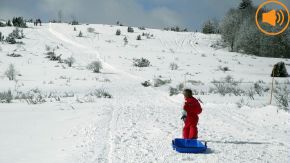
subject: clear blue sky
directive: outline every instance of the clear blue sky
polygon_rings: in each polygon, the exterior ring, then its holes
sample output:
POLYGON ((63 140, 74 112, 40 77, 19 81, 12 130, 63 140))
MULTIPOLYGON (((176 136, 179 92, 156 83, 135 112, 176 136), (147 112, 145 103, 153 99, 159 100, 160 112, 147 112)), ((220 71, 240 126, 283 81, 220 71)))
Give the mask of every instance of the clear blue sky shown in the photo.
MULTIPOLYGON (((199 30, 201 26, 206 20, 214 18, 220 20, 228 10, 233 7, 237 7, 241 0, 0 0, 0 19, 6 19, 11 18, 14 16, 22 16, 26 18, 40 18, 46 21, 53 19, 57 19, 58 11, 62 9, 63 16, 65 20, 70 21, 74 15, 80 22, 89 23, 98 23, 115 24, 118 19, 124 24, 136 26, 147 26, 157 28, 162 28, 168 26, 178 25, 182 27, 186 27, 192 30, 198 29, 199 30)), ((279 0, 285 3, 290 9, 290 0, 279 0)), ((267 0, 253 0, 255 5, 263 2, 267 0)))

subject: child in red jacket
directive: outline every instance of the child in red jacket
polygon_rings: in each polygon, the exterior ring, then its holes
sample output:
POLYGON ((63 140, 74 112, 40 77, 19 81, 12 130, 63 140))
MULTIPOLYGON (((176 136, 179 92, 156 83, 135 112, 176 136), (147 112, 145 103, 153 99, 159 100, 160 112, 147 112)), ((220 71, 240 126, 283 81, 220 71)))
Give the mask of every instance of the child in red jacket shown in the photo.
POLYGON ((199 118, 198 115, 199 114, 202 112, 202 109, 200 105, 199 101, 192 96, 192 91, 189 89, 185 89, 183 92, 184 97, 185 99, 185 103, 183 108, 184 110, 182 118, 181 116, 182 121, 183 119, 185 124, 183 130, 183 138, 186 139, 197 139, 198 137, 198 131, 197 126, 199 118))

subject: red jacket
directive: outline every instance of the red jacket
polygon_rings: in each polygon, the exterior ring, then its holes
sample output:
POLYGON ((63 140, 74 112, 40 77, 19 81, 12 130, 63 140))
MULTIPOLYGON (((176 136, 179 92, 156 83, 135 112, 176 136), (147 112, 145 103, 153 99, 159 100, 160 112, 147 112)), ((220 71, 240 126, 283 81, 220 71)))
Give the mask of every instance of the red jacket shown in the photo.
POLYGON ((185 103, 183 108, 187 113, 187 115, 185 123, 197 123, 199 118, 198 117, 198 113, 199 115, 202 111, 202 109, 198 100, 193 97, 189 97, 191 98, 185 98, 185 103))

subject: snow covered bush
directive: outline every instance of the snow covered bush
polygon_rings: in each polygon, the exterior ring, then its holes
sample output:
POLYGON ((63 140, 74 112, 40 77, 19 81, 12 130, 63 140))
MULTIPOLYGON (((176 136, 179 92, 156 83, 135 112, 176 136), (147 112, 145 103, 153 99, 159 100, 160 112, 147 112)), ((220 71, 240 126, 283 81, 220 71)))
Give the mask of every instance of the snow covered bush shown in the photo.
POLYGON ((102 88, 98 88, 100 89, 96 89, 88 94, 88 95, 97 97, 98 98, 112 98, 112 95, 104 89, 102 88))
POLYGON ((51 47, 47 45, 45 45, 45 50, 47 51, 51 51, 51 47))
POLYGON ((255 91, 254 88, 251 88, 245 92, 248 97, 252 100, 254 100, 255 91))
POLYGON ((0 27, 5 27, 6 25, 4 22, 3 24, 0 20, 0 27))
POLYGON ((95 29, 91 27, 90 27, 88 28, 87 29, 88 33, 94 33, 95 31, 95 29))
POLYGON ((128 27, 127 30, 127 32, 132 33, 134 32, 134 29, 132 27, 128 27))
POLYGON ((102 65, 101 61, 94 61, 90 63, 87 67, 87 69, 91 70, 95 73, 99 73, 100 71, 101 68, 102 70, 102 65))
POLYGON ((32 89, 25 94, 23 94, 22 98, 26 100, 28 104, 40 104, 46 102, 45 97, 40 90, 36 88, 37 89, 32 89))
POLYGON ((170 96, 177 95, 181 92, 176 88, 170 87, 169 90, 169 94, 170 96))
POLYGON ((22 55, 21 54, 17 54, 13 52, 14 53, 8 54, 7 55, 7 56, 12 57, 22 57, 22 55))
POLYGON ((262 96, 265 91, 265 90, 262 85, 263 84, 265 83, 262 81, 258 81, 254 83, 254 89, 256 93, 260 96, 262 96))
POLYGON ((13 30, 12 33, 8 34, 10 35, 14 38, 17 39, 21 39, 25 37, 23 31, 24 30, 19 30, 19 28, 17 28, 13 30))
POLYGON ((159 78, 155 78, 153 81, 153 86, 155 87, 159 87, 172 82, 170 81, 172 80, 163 80, 159 78))
POLYGON ((124 45, 127 45, 128 44, 128 40, 127 37, 124 37, 123 42, 124 40, 124 45))
POLYGON ((68 58, 63 61, 70 67, 75 63, 75 58, 71 57, 68 58))
POLYGON ((184 84, 185 83, 181 83, 177 85, 177 88, 179 91, 183 91, 185 87, 184 84))
POLYGON ((238 108, 242 108, 244 106, 248 106, 249 104, 245 102, 246 101, 242 98, 237 102, 236 103, 236 104, 238 108))
POLYGON ((21 39, 25 37, 23 31, 24 30, 20 30, 17 28, 13 30, 12 33, 9 34, 6 38, 6 42, 10 44, 14 44, 18 43, 16 41, 16 39, 21 39))
POLYGON ((8 77, 9 80, 15 80, 17 73, 17 72, 13 64, 10 64, 8 68, 5 73, 5 76, 8 77))
POLYGON ((276 87, 276 89, 274 91, 274 97, 278 106, 279 106, 279 108, 284 110, 289 111, 289 106, 290 98, 289 100, 290 96, 289 98, 290 90, 290 83, 289 81, 287 82, 281 83, 277 82, 275 83, 276 87))
POLYGON ((81 31, 80 31, 78 35, 78 37, 83 37, 83 35, 81 31))
POLYGON ((142 27, 138 27, 139 30, 146 30, 146 29, 143 25, 142 27))
POLYGON ((209 92, 212 93, 217 93, 223 95, 221 96, 225 96, 227 94, 234 94, 236 96, 240 96, 245 92, 239 86, 241 82, 241 80, 239 81, 234 80, 234 78, 228 75, 224 79, 223 77, 220 81, 214 80, 213 79, 212 83, 214 86, 215 87, 211 87, 209 92))
POLYGON ((179 66, 175 63, 173 61, 172 64, 171 62, 169 66, 171 70, 177 70, 179 66))
POLYGON ((149 67, 150 65, 150 61, 149 60, 145 58, 141 58, 139 59, 133 58, 133 65, 137 67, 149 67))
POLYGON ((116 34, 117 36, 121 35, 121 30, 119 29, 117 29, 116 34))
POLYGON ((6 37, 5 41, 10 44, 16 44, 17 43, 15 39, 15 38, 10 35, 7 36, 9 37, 6 37))
POLYGON ((216 41, 209 46, 217 50, 220 49, 222 49, 226 47, 225 42, 222 40, 218 40, 216 41))
POLYGON ((219 66, 219 70, 224 71, 222 72, 230 71, 230 70, 227 66, 223 67, 224 66, 219 66))
POLYGON ((11 103, 11 102, 13 98, 13 96, 10 90, 6 91, 8 92, 0 92, 0 103, 11 103))
POLYGON ((61 54, 57 56, 54 51, 51 51, 46 53, 47 57, 45 58, 48 58, 52 61, 60 61, 58 62, 62 63, 62 59, 61 58, 62 54, 61 54))
POLYGON ((150 81, 146 81, 140 84, 143 85, 144 87, 148 87, 152 85, 151 84, 150 81))

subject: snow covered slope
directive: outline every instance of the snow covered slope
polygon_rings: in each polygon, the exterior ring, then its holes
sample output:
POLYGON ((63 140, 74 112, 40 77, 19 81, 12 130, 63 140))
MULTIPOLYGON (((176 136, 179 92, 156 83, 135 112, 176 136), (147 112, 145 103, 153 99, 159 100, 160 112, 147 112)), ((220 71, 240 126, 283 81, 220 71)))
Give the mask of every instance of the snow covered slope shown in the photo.
MULTIPOLYGON (((179 33, 152 29, 140 30, 136 28, 134 33, 127 33, 127 27, 104 25, 78 25, 75 32, 73 26, 65 24, 44 24, 43 26, 24 29, 25 38, 21 40, 25 44, 19 45, 0 44, 0 92, 11 90, 15 96, 19 92, 27 92, 37 88, 41 95, 45 96, 46 103, 34 105, 27 104, 25 100, 14 100, 9 104, 0 104, 0 162, 26 163, 105 162, 243 162, 289 162, 290 155, 289 150, 289 113, 277 109, 275 101, 269 106, 270 91, 266 91, 262 96, 254 95, 254 101, 247 96, 221 95, 209 92, 214 79, 219 80, 229 75, 236 80, 242 79, 240 85, 241 89, 249 90, 254 82, 261 81, 267 87, 271 86, 272 79, 270 73, 274 64, 283 60, 289 66, 289 60, 285 59, 256 57, 237 53, 231 53, 223 49, 216 50, 210 47, 219 39, 219 35, 206 35, 199 33, 179 33), (208 142, 209 150, 204 154, 179 154, 172 150, 171 140, 176 137, 180 137, 183 123, 180 119, 180 115, 183 101, 182 95, 169 96, 169 88, 184 82, 186 78, 186 86, 197 90, 198 96, 203 102, 203 112, 200 116, 199 129, 199 139, 203 140, 208 142), (77 62, 71 67, 45 58, 47 52, 46 47, 50 47, 64 59, 73 56, 77 62), (9 81, 4 74, 10 63, 14 64, 16 69, 20 75, 16 77, 17 81, 9 81), (85 67, 94 60, 100 60, 104 64, 101 73, 93 73, 85 67), (143 87, 141 83, 148 80, 153 81, 158 78, 172 82, 159 87, 143 87), (146 58, 151 62, 151 67, 139 68, 132 66, 133 58, 146 58), (94 90, 99 88, 109 92, 114 98, 97 98, 91 95, 94 90), (135 39, 144 32, 152 34, 149 39, 143 36, 141 41, 135 39), (172 61, 180 67, 175 71, 168 68, 172 61), (6 56, 14 52, 23 56, 18 58, 6 56), (115 35, 117 29, 121 29, 121 36, 115 35), (124 36, 128 37, 128 44, 124 45, 124 36), (224 67, 228 67, 231 71, 220 71, 224 67), (95 32, 88 32, 87 28, 93 28, 95 32), (77 37, 81 30, 84 37, 77 37)), ((6 36, 14 29, 6 27, 0 30, 6 36)), ((280 83, 289 82, 289 78, 276 79, 280 83)))

